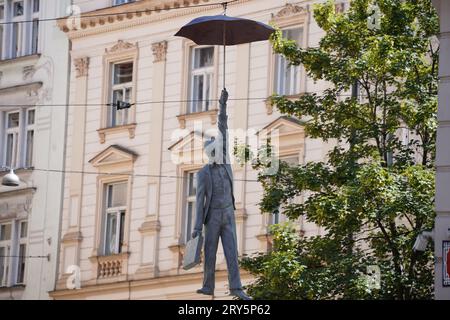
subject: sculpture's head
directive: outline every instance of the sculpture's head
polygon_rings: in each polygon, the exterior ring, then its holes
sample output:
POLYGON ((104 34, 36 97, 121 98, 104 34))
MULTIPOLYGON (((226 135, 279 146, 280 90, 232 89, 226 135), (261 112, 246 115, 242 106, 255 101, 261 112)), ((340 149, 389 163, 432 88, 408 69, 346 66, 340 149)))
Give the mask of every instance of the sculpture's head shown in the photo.
POLYGON ((213 163, 215 160, 216 153, 215 148, 216 150, 216 144, 217 144, 214 137, 211 137, 209 141, 208 139, 204 144, 204 151, 208 158, 210 163, 213 163))

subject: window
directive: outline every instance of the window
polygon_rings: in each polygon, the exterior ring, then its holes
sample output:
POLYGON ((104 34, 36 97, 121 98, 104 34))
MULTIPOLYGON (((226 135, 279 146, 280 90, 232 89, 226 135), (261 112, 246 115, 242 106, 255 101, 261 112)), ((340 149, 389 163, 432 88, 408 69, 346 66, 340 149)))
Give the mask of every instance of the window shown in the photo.
POLYGON ((0 286, 3 287, 8 286, 8 282, 10 266, 11 254, 12 256, 11 249, 11 233, 12 227, 11 223, 8 224, 1 224, 0 227, 0 286))
POLYGON ((17 234, 19 235, 18 240, 19 249, 18 254, 17 272, 16 279, 16 284, 23 284, 25 279, 25 277, 26 253, 27 253, 26 249, 27 243, 26 245, 27 237, 27 230, 28 226, 26 221, 23 221, 18 224, 17 225, 19 229, 17 234))
POLYGON ((113 4, 114 6, 116 5, 120 5, 122 4, 134 2, 136 0, 113 0, 113 4))
POLYGON ((24 284, 25 280, 25 276, 27 239, 27 221, 12 221, 10 222, 0 224, 0 287, 6 287, 18 284, 24 284))
POLYGON ((104 236, 104 256, 122 253, 121 251, 124 239, 124 231, 126 208, 127 186, 127 182, 117 183, 109 184, 105 186, 105 216, 104 223, 105 227, 104 236))
POLYGON ((410 143, 410 132, 409 128, 405 127, 401 127, 403 128, 400 128, 400 140, 402 144, 403 147, 408 147, 410 143))
POLYGON ((14 22, 12 26, 13 29, 12 34, 12 49, 11 58, 15 58, 21 56, 22 44, 22 24, 18 22, 14 22))
POLYGON ((188 100, 190 101, 188 111, 190 113, 208 111, 211 105, 213 90, 214 62, 214 47, 193 47, 191 50, 190 73, 190 80, 189 87, 190 92, 188 100))
POLYGON ((196 171, 187 171, 184 175, 183 207, 183 221, 182 238, 184 243, 190 240, 194 227, 195 219, 196 219, 195 215, 196 209, 195 210, 196 200, 196 183, 197 185, 196 176, 196 171))
POLYGON ((0 59, 12 59, 23 56, 38 53, 39 21, 40 0, 24 0, 4 1, 0 0, 0 23, 3 23, 0 26, 0 59))
MULTIPOLYGON (((0 25, 0 60, 1 60, 3 56, 2 54, 3 50, 3 46, 4 30, 3 25, 0 25)), ((0 19, 0 23, 3 23, 3 21, 4 20, 0 19)))
POLYGON ((26 41, 30 41, 30 48, 31 52, 28 53, 33 54, 37 54, 38 52, 39 27, 39 16, 40 4, 40 0, 33 0, 32 6, 31 21, 32 19, 31 28, 31 39, 26 41))
POLYGON ((1 160, 4 166, 9 168, 32 167, 33 163, 34 136, 35 128, 35 114, 36 110, 31 108, 25 109, 15 110, 7 112, 3 112, 4 118, 5 119, 4 124, 5 130, 3 136, 0 141, 3 141, 4 145, 0 150, 4 150, 4 155, 1 160))
POLYGON ((17 2, 13 2, 13 16, 16 17, 23 16, 24 14, 24 2, 22 1, 15 1, 17 2))
POLYGON ((0 61, 3 57, 3 51, 4 33, 4 25, 3 25, 5 21, 5 6, 3 2, 0 2, 0 61))
POLYGON ((31 54, 35 54, 38 53, 38 43, 39 25, 39 20, 37 19, 33 19, 32 26, 32 30, 31 49, 31 54))
POLYGON ((11 58, 15 58, 22 55, 23 45, 23 33, 24 35, 22 19, 24 15, 24 5, 23 1, 17 1, 13 3, 13 15, 12 22, 13 20, 12 29, 12 47, 11 58))
POLYGON ((27 120, 26 137, 26 141, 25 146, 26 150, 25 157, 25 166, 27 167, 31 167, 33 163, 33 157, 34 141, 34 137, 35 115, 35 111, 34 109, 31 109, 27 110, 27 120))
MULTIPOLYGON (((272 225, 282 223, 288 221, 287 217, 283 214, 282 210, 276 210, 276 211, 269 215, 269 225, 272 225)), ((293 166, 299 165, 299 156, 297 155, 287 155, 289 156, 284 156, 280 157, 280 161, 286 162, 288 165, 293 166)), ((295 199, 290 199, 289 203, 295 203, 297 199, 293 198, 295 199)))
POLYGON ((40 0, 33 0, 33 13, 38 13, 40 10, 40 0))
MULTIPOLYGON (((294 95, 300 93, 300 66, 295 66, 289 65, 289 62, 284 56, 277 54, 275 60, 275 70, 274 89, 275 93, 282 95, 294 95)), ((287 29, 282 31, 284 38, 291 40, 295 40, 299 44, 301 43, 301 39, 303 31, 303 28, 295 28, 293 29, 287 29)))
POLYGON ((127 62, 125 63, 112 64, 112 69, 110 103, 108 114, 108 127, 127 125, 129 121, 129 109, 117 109, 117 102, 127 102, 131 104, 133 87, 133 62, 127 62))
POLYGON ((20 112, 11 112, 7 113, 6 122, 6 163, 5 161, 6 166, 10 168, 13 167, 17 167, 18 161, 19 155, 18 157, 19 149, 19 132, 20 116, 20 112))

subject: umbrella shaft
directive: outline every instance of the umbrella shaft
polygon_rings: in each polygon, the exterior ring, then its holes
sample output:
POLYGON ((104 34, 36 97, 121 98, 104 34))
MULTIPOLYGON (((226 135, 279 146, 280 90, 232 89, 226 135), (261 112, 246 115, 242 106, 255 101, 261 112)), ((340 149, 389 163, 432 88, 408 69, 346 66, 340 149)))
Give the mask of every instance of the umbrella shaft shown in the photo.
POLYGON ((223 38, 224 58, 223 64, 224 62, 223 69, 223 87, 225 90, 225 81, 226 63, 226 23, 224 22, 223 38))

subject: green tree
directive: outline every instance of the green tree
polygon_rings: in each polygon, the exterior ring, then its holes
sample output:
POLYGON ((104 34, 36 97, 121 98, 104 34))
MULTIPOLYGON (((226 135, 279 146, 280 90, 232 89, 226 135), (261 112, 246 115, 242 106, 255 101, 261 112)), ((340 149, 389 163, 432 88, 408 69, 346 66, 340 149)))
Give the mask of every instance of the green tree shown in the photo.
MULTIPOLYGON (((255 298, 278 299, 427 299, 433 296, 433 255, 430 247, 425 253, 412 251, 417 234, 434 226, 434 164, 436 129, 438 47, 435 37, 438 31, 438 19, 430 0, 353 0, 345 13, 336 13, 333 1, 314 6, 314 18, 325 33, 317 48, 299 48, 294 42, 283 39, 280 30, 271 39, 274 51, 285 56, 294 65, 303 65, 309 77, 329 82, 333 87, 320 94, 312 93, 303 95, 294 101, 282 96, 272 96, 272 102, 283 114, 303 119, 307 136, 337 143, 329 153, 325 161, 293 166, 282 163, 276 175, 258 175, 264 191, 260 206, 262 211, 272 213, 280 207, 292 222, 300 216, 326 229, 325 235, 308 238, 302 237, 290 226, 278 226, 272 229, 274 247, 269 253, 243 258, 242 265, 258 279, 247 289, 255 298), (381 271, 381 288, 369 288, 364 277, 368 266, 377 265, 381 271), (367 19, 373 19, 371 7, 374 3, 380 8, 379 25, 374 29, 367 19), (408 128, 411 134, 405 143, 398 134, 404 128, 408 128), (304 203, 292 203, 292 198, 306 194, 304 203)), ((261 164, 256 163, 255 168, 261 169, 261 164)))

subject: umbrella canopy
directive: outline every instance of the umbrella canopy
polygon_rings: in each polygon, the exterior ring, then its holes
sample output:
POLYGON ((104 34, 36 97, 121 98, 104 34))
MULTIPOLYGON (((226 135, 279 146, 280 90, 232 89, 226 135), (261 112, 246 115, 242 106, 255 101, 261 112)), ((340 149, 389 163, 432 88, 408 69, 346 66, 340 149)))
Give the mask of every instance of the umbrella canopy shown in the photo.
POLYGON ((235 45, 259 41, 268 40, 270 35, 276 30, 270 26, 263 23, 247 19, 231 17, 224 15, 217 15, 215 16, 204 16, 195 19, 181 28, 175 35, 187 38, 192 40, 198 45, 235 45))

